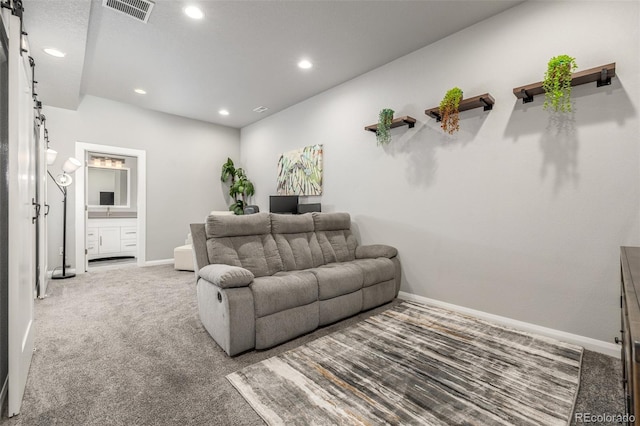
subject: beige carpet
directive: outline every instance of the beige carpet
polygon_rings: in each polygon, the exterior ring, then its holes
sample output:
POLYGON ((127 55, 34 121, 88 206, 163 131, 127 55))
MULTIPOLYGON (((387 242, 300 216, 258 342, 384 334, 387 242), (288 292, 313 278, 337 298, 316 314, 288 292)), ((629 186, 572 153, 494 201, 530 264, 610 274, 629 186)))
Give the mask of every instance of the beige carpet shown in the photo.
MULTIPOLYGON (((2 424, 29 425, 264 425, 263 421, 226 379, 226 375, 346 327, 387 308, 383 307, 320 330, 267 351, 251 352, 232 358, 227 357, 200 324, 196 306, 194 273, 176 271, 169 265, 142 268, 130 267, 118 270, 93 272, 67 280, 51 281, 47 299, 35 301, 35 352, 29 376, 21 414, 10 420, 3 418, 2 424)), ((576 409, 591 412, 621 412, 622 397, 619 385, 620 361, 587 351, 583 360, 583 378, 576 409)))

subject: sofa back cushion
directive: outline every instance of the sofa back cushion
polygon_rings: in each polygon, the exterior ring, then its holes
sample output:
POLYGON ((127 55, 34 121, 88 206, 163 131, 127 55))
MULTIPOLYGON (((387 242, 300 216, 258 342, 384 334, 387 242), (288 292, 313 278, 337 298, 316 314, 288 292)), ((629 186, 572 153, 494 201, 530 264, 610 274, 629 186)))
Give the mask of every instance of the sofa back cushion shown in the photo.
POLYGON ((284 270, 288 271, 308 269, 320 266, 324 264, 324 257, 314 231, 314 223, 312 215, 308 213, 301 215, 293 215, 271 214, 271 231, 273 235, 283 263, 284 270))
POLYGON ((325 264, 336 262, 343 262, 355 260, 355 250, 358 244, 356 239, 350 229, 351 224, 350 215, 347 213, 324 213, 314 212, 312 214, 315 232, 324 260, 325 264))
POLYGON ((207 251, 210 263, 215 264, 225 264, 244 268, 253 273, 255 277, 267 276, 283 270, 283 265, 274 239, 271 233, 271 225, 269 213, 258 213, 251 215, 231 216, 209 215, 205 227, 207 239, 207 251))

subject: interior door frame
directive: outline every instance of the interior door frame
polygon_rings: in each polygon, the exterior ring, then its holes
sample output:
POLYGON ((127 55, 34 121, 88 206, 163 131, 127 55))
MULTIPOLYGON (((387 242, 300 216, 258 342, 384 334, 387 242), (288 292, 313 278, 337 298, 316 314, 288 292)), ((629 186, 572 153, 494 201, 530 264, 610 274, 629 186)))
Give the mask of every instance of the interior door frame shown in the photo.
POLYGON ((83 163, 82 171, 78 170, 75 175, 75 219, 76 274, 84 274, 88 269, 88 258, 86 254, 86 223, 87 217, 86 182, 86 171, 87 167, 86 156, 87 152, 92 152, 137 157, 137 266, 145 266, 146 262, 146 151, 137 149, 81 142, 76 142, 75 151, 75 157, 83 163))

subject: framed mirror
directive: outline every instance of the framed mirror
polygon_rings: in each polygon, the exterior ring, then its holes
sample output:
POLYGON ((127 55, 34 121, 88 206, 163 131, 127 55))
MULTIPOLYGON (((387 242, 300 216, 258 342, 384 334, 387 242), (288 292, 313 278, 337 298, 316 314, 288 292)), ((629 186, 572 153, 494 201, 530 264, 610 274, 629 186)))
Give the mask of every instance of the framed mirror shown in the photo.
POLYGON ((112 168, 93 166, 88 166, 87 177, 87 201, 89 207, 130 208, 130 168, 112 168))

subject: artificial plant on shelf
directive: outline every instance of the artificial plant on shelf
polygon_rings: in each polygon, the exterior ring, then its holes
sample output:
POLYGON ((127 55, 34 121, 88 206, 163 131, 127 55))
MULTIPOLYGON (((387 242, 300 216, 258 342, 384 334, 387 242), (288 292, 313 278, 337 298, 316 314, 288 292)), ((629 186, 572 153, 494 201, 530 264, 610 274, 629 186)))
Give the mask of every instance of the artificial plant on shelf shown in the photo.
POLYGON ((459 106, 461 99, 462 101, 463 94, 462 90, 457 87, 455 87, 447 91, 439 106, 439 111, 441 119, 441 127, 445 132, 452 134, 459 130, 459 106))
POLYGON ((572 108, 571 103, 571 84, 573 71, 577 69, 576 59, 565 54, 550 58, 543 82, 543 88, 545 92, 545 99, 543 109, 551 109, 555 112, 570 112, 572 108))
POLYGON ((255 189, 253 183, 247 178, 246 174, 242 168, 236 168, 232 160, 230 158, 222 165, 221 176, 221 181, 226 182, 230 181, 229 194, 233 199, 235 201, 229 206, 229 210, 234 212, 234 214, 239 215, 244 214, 244 208, 248 205, 248 201, 255 193, 255 189))
POLYGON ((391 109, 385 108, 380 111, 378 123, 376 133, 377 145, 384 145, 388 144, 391 140, 391 136, 390 131, 393 120, 393 116, 395 111, 391 109))

